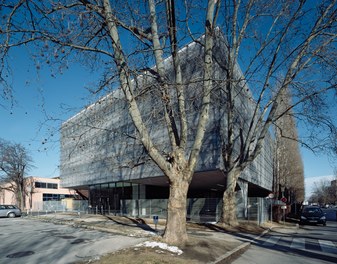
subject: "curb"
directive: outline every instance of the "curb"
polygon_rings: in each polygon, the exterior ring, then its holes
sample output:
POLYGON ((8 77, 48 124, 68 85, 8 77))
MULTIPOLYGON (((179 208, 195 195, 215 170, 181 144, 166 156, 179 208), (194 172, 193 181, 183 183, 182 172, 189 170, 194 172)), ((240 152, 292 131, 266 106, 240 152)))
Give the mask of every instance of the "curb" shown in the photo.
POLYGON ((208 264, 219 264, 230 263, 233 261, 246 251, 250 246, 253 241, 259 239, 271 230, 273 229, 277 229, 279 227, 273 227, 273 226, 263 232, 259 235, 252 239, 248 242, 246 242, 234 249, 221 256, 218 258, 213 262, 209 262, 208 264))
POLYGON ((221 256, 213 262, 209 262, 209 264, 215 264, 230 263, 235 259, 245 252, 250 246, 251 244, 251 242, 246 242, 234 249, 221 256))
POLYGON ((214 262, 210 262, 207 264, 221 264, 230 263, 233 261, 246 251, 250 246, 252 242, 253 241, 260 238, 270 231, 272 229, 270 228, 267 230, 266 230, 256 237, 252 239, 248 242, 246 242, 216 259, 214 262))

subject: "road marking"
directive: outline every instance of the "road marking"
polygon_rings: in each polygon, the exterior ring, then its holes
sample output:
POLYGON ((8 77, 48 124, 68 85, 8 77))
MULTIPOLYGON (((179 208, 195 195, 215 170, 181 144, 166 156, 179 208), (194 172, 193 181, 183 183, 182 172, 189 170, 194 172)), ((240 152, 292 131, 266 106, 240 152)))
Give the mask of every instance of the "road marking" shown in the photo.
POLYGON ((294 238, 291 244, 290 248, 293 249, 305 250, 305 238, 294 238))
POLYGON ((337 254, 337 249, 335 245, 332 241, 323 240, 319 240, 319 242, 321 249, 323 252, 337 254))
POLYGON ((280 237, 281 236, 270 236, 263 244, 263 246, 273 246, 279 241, 280 237))

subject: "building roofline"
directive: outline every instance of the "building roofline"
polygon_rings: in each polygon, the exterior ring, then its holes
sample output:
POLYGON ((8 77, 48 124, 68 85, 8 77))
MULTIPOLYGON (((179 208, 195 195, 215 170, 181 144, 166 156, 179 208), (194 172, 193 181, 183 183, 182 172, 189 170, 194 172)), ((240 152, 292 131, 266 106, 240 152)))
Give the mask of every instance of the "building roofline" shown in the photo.
MULTIPOLYGON (((75 119, 83 113, 93 108, 98 104, 101 102, 103 102, 117 93, 118 91, 122 91, 120 86, 119 86, 110 92, 106 95, 103 96, 99 99, 93 103, 85 107, 80 111, 65 121, 61 124, 61 127, 65 126, 68 123, 75 119)), ((193 40, 182 47, 178 52, 180 54, 186 52, 188 48, 194 48, 194 46, 199 45, 204 37, 204 35, 203 35, 196 40, 193 40)), ((152 75, 149 70, 145 70, 143 74, 139 74, 136 78, 141 78, 145 75, 150 76, 148 75, 152 75)), ((172 61, 172 55, 169 56, 163 60, 164 64, 169 62, 172 61)), ((220 32, 219 28, 216 28, 217 37, 218 35, 219 37, 220 32)), ((155 69, 155 65, 150 68, 151 70, 155 69)), ((132 83, 134 82, 134 79, 131 79, 132 83)))

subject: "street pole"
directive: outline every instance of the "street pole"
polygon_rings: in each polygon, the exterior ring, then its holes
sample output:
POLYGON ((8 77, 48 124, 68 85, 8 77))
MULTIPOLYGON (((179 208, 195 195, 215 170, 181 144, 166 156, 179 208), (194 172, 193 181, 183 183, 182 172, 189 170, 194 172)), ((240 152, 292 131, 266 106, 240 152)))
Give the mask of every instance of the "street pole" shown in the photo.
POLYGON ((273 212, 272 214, 272 211, 273 199, 271 199, 271 215, 270 220, 272 225, 273 212))
POLYGON ((270 220, 272 224, 273 213, 272 212, 273 201, 274 197, 274 193, 270 193, 268 196, 269 200, 270 200, 271 212, 270 220))

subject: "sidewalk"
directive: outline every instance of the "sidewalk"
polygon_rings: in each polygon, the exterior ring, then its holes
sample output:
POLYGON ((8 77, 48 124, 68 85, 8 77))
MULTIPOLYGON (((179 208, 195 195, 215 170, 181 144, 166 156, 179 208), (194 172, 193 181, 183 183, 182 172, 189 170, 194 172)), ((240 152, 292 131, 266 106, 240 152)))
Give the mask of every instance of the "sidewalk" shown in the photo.
MULTIPOLYGON (((160 239, 165 227, 165 220, 159 220, 158 225, 154 225, 152 219, 140 219, 116 216, 109 216, 68 213, 56 213, 54 214, 41 215, 38 217, 32 217, 37 220, 52 222, 56 224, 65 224, 80 228, 92 229, 130 237, 138 237, 145 238, 150 242, 135 248, 131 248, 122 252, 115 252, 113 256, 113 263, 142 263, 142 257, 148 263, 155 263, 155 258, 158 258, 163 263, 229 263, 247 250, 253 240, 269 231, 272 228, 276 228, 282 232, 290 232, 296 227, 287 225, 277 224, 268 224, 263 227, 258 226, 253 222, 244 221, 240 222, 240 226, 236 228, 225 228, 212 224, 202 224, 188 223, 187 228, 189 237, 189 241, 185 247, 178 250, 183 254, 174 253, 160 249, 161 254, 158 254, 158 247, 163 248, 160 239), (117 262, 118 254, 123 261, 117 262), (153 260, 153 262, 148 262, 146 259, 153 260), (152 250, 147 247, 154 247, 152 250)), ((107 256, 99 260, 91 263, 109 263, 109 261, 104 262, 104 258, 110 258, 107 256)))

